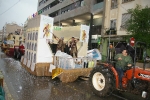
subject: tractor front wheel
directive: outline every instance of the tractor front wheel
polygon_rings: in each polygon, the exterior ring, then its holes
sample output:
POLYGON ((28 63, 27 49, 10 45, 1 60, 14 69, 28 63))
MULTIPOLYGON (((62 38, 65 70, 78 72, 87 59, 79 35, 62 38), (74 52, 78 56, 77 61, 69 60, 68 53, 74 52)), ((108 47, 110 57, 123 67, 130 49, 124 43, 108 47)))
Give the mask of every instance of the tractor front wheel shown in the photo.
POLYGON ((98 66, 92 69, 94 70, 91 71, 90 78, 90 84, 93 91, 93 92, 99 96, 103 97, 108 96, 112 93, 115 87, 114 85, 115 83, 114 84, 114 79, 113 75, 111 71, 108 67, 103 67, 105 66, 101 65, 99 66, 98 66))

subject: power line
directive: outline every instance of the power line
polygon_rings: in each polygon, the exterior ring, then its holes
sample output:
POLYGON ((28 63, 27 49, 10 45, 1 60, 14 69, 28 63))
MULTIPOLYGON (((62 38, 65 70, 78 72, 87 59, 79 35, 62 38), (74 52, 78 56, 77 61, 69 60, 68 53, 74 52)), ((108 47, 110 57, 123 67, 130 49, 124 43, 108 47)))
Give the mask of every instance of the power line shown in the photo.
POLYGON ((21 1, 22 0, 17 1, 14 5, 13 5, 6 10, 0 14, 0 16, 7 12, 8 11, 21 1))

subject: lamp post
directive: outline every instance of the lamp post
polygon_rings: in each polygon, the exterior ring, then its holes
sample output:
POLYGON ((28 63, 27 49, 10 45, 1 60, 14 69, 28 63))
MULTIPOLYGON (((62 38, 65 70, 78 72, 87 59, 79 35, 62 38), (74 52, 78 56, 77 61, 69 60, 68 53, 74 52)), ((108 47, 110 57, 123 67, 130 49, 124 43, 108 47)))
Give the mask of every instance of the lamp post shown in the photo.
POLYGON ((110 61, 110 46, 109 48, 110 44, 110 40, 111 30, 109 32, 109 39, 108 43, 109 41, 108 46, 108 50, 107 57, 107 61, 110 61))
MULTIPOLYGON (((59 20, 59 26, 60 28, 60 23, 61 13, 61 9, 60 7, 60 11, 59 20)), ((62 3, 62 0, 59 0, 59 3, 62 3)))

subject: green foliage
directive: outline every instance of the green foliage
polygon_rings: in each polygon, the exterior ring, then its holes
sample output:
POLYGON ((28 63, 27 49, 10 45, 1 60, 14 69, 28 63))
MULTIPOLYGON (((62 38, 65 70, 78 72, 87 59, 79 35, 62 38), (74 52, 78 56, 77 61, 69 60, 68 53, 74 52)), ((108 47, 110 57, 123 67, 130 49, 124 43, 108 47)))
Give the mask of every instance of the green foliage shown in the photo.
POLYGON ((131 18, 126 22, 126 28, 128 33, 132 35, 135 39, 137 41, 142 41, 148 43, 146 44, 150 44, 150 9, 147 5, 145 8, 143 8, 139 5, 137 5, 136 8, 132 9, 129 9, 128 12, 129 13, 131 14, 131 18))
POLYGON ((99 36, 97 41, 98 45, 100 45, 101 41, 101 38, 99 36))

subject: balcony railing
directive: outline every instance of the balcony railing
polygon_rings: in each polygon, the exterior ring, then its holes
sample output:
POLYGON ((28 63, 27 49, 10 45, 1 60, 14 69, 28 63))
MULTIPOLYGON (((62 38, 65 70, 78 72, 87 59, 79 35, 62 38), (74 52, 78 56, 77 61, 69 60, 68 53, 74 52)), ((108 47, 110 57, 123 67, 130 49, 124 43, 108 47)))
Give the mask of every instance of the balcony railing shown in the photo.
POLYGON ((93 11, 94 11, 98 9, 102 9, 104 6, 104 2, 102 2, 95 4, 93 7, 93 11))

